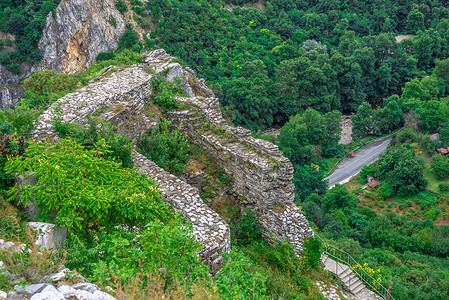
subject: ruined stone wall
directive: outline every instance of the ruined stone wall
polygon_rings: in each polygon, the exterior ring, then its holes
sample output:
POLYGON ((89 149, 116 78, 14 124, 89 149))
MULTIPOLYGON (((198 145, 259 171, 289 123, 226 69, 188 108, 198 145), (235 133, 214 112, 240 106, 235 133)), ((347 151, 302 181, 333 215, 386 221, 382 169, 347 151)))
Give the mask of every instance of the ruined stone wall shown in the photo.
POLYGON ((160 190, 168 203, 184 215, 186 219, 192 224, 195 237, 199 241, 204 245, 204 249, 200 252, 200 256, 205 263, 210 266, 213 275, 220 270, 222 265, 222 253, 230 251, 230 231, 228 226, 219 215, 210 209, 202 200, 199 195, 198 190, 161 168, 141 154, 134 152, 134 165, 142 173, 158 181, 160 190))
MULTIPOLYGON (((37 129, 32 134, 37 141, 42 141, 46 139, 57 139, 57 135, 53 128, 52 121, 55 117, 60 116, 62 122, 74 122, 85 123, 89 114, 96 115, 118 126, 118 132, 134 139, 154 125, 154 119, 148 118, 145 114, 145 105, 151 92, 150 80, 154 75, 147 72, 142 65, 136 65, 116 72, 109 76, 65 96, 50 106, 38 119, 37 129)), ((142 173, 159 182, 159 188, 168 203, 182 214, 192 225, 196 239, 205 247, 199 254, 202 259, 211 269, 214 274, 222 267, 222 253, 230 250, 230 233, 229 226, 222 220, 220 216, 203 203, 197 190, 173 175, 160 168, 156 164, 134 151, 134 164, 142 173)))
POLYGON ((193 142, 199 145, 213 156, 233 179, 235 192, 240 195, 239 200, 241 206, 251 208, 259 218, 261 224, 266 230, 264 234, 269 239, 274 235, 278 242, 287 239, 294 244, 296 254, 300 256, 304 239, 313 235, 313 232, 299 208, 293 203, 294 195, 293 174, 294 170, 289 160, 282 155, 277 146, 266 141, 255 139, 250 135, 250 131, 243 128, 230 126, 223 118, 216 98, 191 97, 193 98, 178 98, 178 101, 185 103, 190 109, 169 112, 165 114, 171 122, 173 127, 180 128, 189 138, 193 142))
MULTIPOLYGON (((118 126, 118 132, 136 140, 138 135, 154 125, 157 120, 148 118, 145 114, 145 104, 151 93, 150 81, 153 76, 162 75, 172 82, 177 77, 181 77, 184 90, 191 98, 177 98, 185 104, 186 109, 164 113, 166 117, 172 121, 172 126, 180 127, 188 136, 191 141, 199 145, 212 155, 233 179, 233 189, 238 196, 241 207, 250 207, 260 219, 261 225, 266 229, 265 236, 270 239, 273 235, 279 242, 287 239, 295 245, 296 254, 300 256, 304 239, 311 236, 313 232, 303 214, 294 204, 293 168, 289 160, 282 156, 277 146, 265 141, 252 138, 249 131, 243 128, 230 126, 222 117, 218 101, 204 84, 204 80, 198 80, 190 69, 183 68, 163 50, 159 49, 144 56, 144 61, 153 71, 148 73, 142 65, 136 65, 119 71, 60 99, 41 115, 34 137, 38 140, 56 136, 51 123, 56 109, 60 111, 62 122, 77 122, 84 123, 88 114, 96 114, 118 126)), ((196 238, 204 244, 205 250, 201 253, 203 260, 216 271, 221 265, 220 254, 229 249, 229 229, 224 221, 214 212, 201 202, 197 191, 188 184, 169 174, 138 154, 134 154, 136 167, 152 178, 160 181, 160 188, 165 195, 168 202, 182 213, 193 224, 196 238), (187 191, 186 196, 182 196, 174 191, 187 191)))

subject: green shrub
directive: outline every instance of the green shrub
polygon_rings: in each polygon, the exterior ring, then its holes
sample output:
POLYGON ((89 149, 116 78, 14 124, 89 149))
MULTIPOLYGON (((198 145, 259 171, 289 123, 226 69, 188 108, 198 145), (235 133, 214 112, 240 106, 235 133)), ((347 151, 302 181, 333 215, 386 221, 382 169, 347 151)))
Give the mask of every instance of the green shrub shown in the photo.
POLYGON ((233 244, 242 246, 252 244, 250 243, 262 240, 262 230, 254 213, 248 208, 245 213, 241 215, 235 225, 231 227, 231 232, 232 236, 231 240, 233 244))
POLYGON ((103 52, 99 53, 96 59, 96 62, 102 62, 100 61, 110 60, 114 59, 115 55, 114 52, 103 52))
POLYGON ((321 241, 317 238, 316 237, 312 237, 305 240, 303 245, 304 249, 303 254, 303 260, 306 268, 309 269, 311 268, 316 269, 320 266, 321 260, 320 261, 321 255, 321 249, 322 245, 321 241))
POLYGON ((438 185, 440 191, 445 192, 449 191, 449 182, 443 182, 438 185))
POLYGON ((133 167, 132 148, 133 146, 132 141, 125 136, 121 136, 114 133, 114 127, 107 122, 93 117, 88 117, 88 121, 85 128, 77 123, 61 123, 57 115, 53 121, 53 125, 55 130, 61 138, 70 138, 82 145, 87 149, 94 149, 97 147, 97 143, 103 138, 106 142, 108 150, 102 157, 111 160, 115 160, 120 163, 124 167, 133 167))
POLYGON ((183 173, 190 151, 190 149, 188 141, 185 135, 180 132, 179 129, 173 130, 169 130, 170 122, 164 119, 160 119, 158 123, 157 127, 149 129, 148 135, 139 138, 138 143, 138 151, 161 167, 173 173, 178 174, 183 173))
POLYGON ((134 31, 131 24, 126 24, 126 29, 119 41, 119 49, 126 49, 124 48, 131 49, 136 43, 137 45, 138 37, 136 32, 134 32, 134 31))
MULTIPOLYGON (((160 289, 166 291, 174 285, 176 279, 183 285, 190 285, 208 278, 208 268, 201 262, 200 258, 196 253, 201 250, 201 244, 194 239, 191 226, 185 224, 183 219, 179 216, 167 221, 154 220, 148 219, 144 228, 137 230, 128 230, 122 226, 117 226, 107 234, 98 234, 95 243, 89 244, 80 244, 74 237, 69 238, 68 245, 69 249, 66 266, 72 268, 83 269, 83 273, 89 275, 90 279, 102 285, 111 285, 110 279, 113 277, 122 284, 126 284, 135 277, 137 273, 144 271, 146 276, 156 275, 162 279, 160 289), (97 254, 101 253, 101 257, 97 254)), ((139 288, 144 289, 149 282, 144 281, 139 288)))
POLYGON ((434 174, 438 179, 444 179, 448 177, 449 175, 449 159, 440 155, 434 155, 432 158, 431 167, 434 174))
POLYGON ((124 1, 122 0, 116 0, 115 5, 115 6, 119 12, 123 14, 127 11, 127 7, 124 1))
POLYGON ((267 278, 259 272, 255 270, 255 266, 247 259, 241 251, 232 251, 229 253, 223 253, 224 263, 223 267, 218 274, 218 278, 216 283, 220 294, 220 298, 228 300, 235 299, 269 299, 266 295, 266 284, 267 278))
POLYGON ((109 151, 104 140, 99 141, 96 148, 91 150, 85 150, 81 145, 69 140, 62 140, 52 146, 49 142, 32 144, 26 149, 24 157, 16 157, 11 159, 6 163, 5 170, 13 174, 17 173, 27 178, 32 171, 36 181, 36 185, 14 186, 8 192, 8 196, 11 201, 16 199, 16 195, 20 192, 19 204, 27 205, 31 201, 35 202, 39 209, 38 221, 53 221, 58 226, 68 228, 69 232, 89 240, 100 228, 106 231, 112 230, 117 224, 126 224, 130 226, 141 226, 154 219, 166 220, 173 217, 173 213, 166 203, 162 200, 152 181, 142 174, 138 174, 136 169, 123 169, 119 163, 105 160, 101 156, 109 151))
POLYGON ((175 96, 179 96, 183 91, 182 87, 180 84, 180 78, 176 78, 173 83, 167 81, 165 77, 153 77, 151 84, 153 93, 152 94, 152 100, 157 104, 164 110, 170 110, 175 109, 179 107, 179 102, 175 98, 175 96))

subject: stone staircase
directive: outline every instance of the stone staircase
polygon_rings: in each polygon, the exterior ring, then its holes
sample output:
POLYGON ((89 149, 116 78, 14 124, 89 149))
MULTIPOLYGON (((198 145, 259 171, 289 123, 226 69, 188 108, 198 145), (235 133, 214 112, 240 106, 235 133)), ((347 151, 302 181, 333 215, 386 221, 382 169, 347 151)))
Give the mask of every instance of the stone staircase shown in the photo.
POLYGON ((321 258, 322 265, 324 266, 324 269, 336 275, 336 276, 342 283, 345 289, 353 294, 353 299, 358 299, 362 300, 369 299, 382 299, 373 292, 367 289, 363 283, 352 271, 347 265, 338 262, 334 260, 324 253, 321 258))
POLYGON ((389 290, 383 286, 363 270, 353 269, 353 266, 360 265, 352 257, 350 254, 331 245, 315 234, 315 235, 323 244, 323 252, 321 258, 322 265, 325 270, 334 274, 334 276, 340 280, 344 289, 351 293, 350 299, 357 300, 394 300, 394 299, 389 290))

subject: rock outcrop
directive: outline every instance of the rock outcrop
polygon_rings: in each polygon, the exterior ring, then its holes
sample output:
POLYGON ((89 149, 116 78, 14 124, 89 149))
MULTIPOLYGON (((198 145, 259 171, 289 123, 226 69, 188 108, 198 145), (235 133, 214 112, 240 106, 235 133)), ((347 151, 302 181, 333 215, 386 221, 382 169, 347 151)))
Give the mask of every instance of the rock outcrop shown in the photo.
POLYGON ((19 84, 20 78, 18 75, 14 74, 5 68, 4 66, 0 65, 0 109, 9 108, 17 103, 20 98, 24 97, 24 92, 19 84))
POLYGON ((43 35, 39 43, 39 49, 44 53, 39 68, 44 69, 50 69, 67 73, 76 73, 84 70, 93 63, 100 52, 105 52, 117 49, 119 40, 125 29, 125 22, 124 18, 115 7, 115 0, 62 0, 54 12, 49 13, 43 35))

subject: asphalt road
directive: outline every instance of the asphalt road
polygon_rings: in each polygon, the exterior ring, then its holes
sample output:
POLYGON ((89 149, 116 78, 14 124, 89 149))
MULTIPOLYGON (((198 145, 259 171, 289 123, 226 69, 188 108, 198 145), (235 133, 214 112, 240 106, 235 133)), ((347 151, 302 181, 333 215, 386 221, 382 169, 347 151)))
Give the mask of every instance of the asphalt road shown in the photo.
POLYGON ((325 180, 328 180, 328 187, 331 188, 337 183, 342 184, 348 182, 353 176, 357 175, 364 166, 372 163, 378 159, 381 154, 385 152, 387 147, 391 140, 391 137, 389 139, 373 142, 357 150, 354 157, 348 157, 343 160, 331 174, 331 175, 325 178, 325 180))

